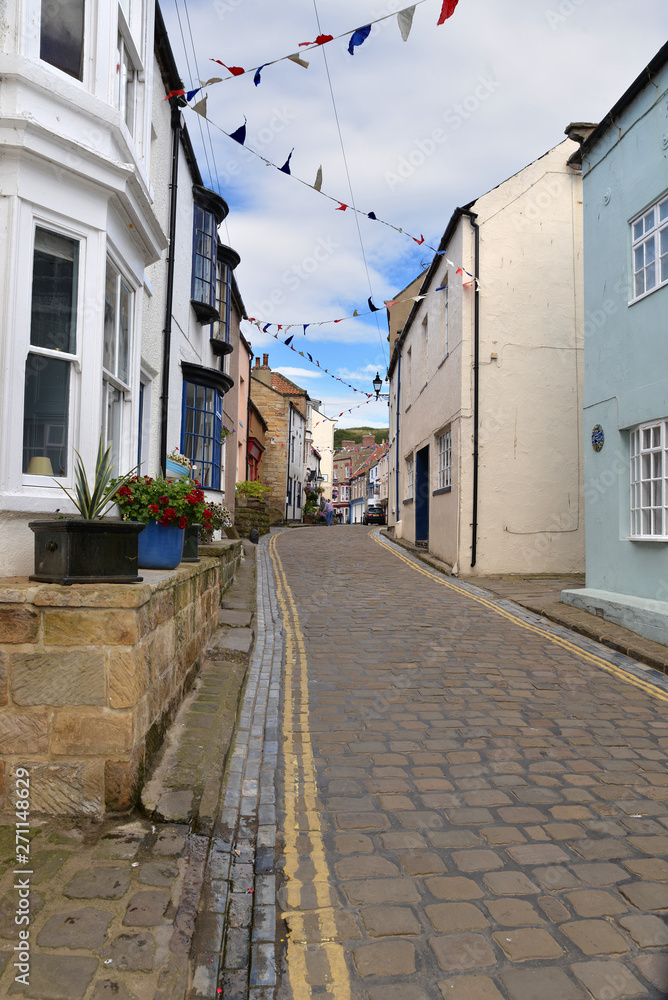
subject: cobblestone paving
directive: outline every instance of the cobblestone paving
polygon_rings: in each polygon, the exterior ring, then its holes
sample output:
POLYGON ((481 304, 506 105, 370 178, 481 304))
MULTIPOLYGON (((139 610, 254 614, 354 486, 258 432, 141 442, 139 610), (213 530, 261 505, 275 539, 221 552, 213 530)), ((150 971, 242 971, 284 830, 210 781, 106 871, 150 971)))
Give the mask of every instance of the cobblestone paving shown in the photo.
POLYGON ((283 877, 278 896, 286 930, 279 998, 293 1000, 325 994, 341 1000, 569 1000, 668 997, 668 691, 648 671, 625 675, 625 659, 524 612, 514 617, 512 605, 496 606, 482 590, 466 590, 389 549, 363 527, 335 527, 286 531, 269 542, 286 641, 279 824, 283 877))

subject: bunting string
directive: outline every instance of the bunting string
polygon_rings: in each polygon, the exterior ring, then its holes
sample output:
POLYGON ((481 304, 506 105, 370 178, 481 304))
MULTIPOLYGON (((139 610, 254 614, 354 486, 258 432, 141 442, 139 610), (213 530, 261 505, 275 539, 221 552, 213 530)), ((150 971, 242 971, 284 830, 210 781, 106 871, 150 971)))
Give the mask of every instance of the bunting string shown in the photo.
MULTIPOLYGON (((408 40, 412 27, 415 8, 428 0, 416 0, 412 5, 396 13, 392 13, 381 16, 356 29, 349 29, 338 35, 320 34, 314 41, 300 42, 297 47, 299 51, 267 61, 259 65, 246 69, 242 67, 229 65, 218 59, 213 58, 209 60, 224 68, 230 75, 226 77, 200 81, 201 87, 187 92, 189 101, 203 88, 209 85, 226 82, 237 77, 253 74, 253 81, 256 88, 262 81, 261 74, 264 69, 285 61, 290 61, 303 68, 308 68, 309 62, 302 58, 303 54, 334 41, 350 36, 348 51, 350 55, 355 55, 355 49, 362 45, 368 38, 374 25, 389 19, 396 17, 401 36, 404 42, 408 40)), ((454 14, 458 0, 442 0, 442 7, 437 26, 441 25, 454 14)), ((185 95, 186 91, 174 91, 171 96, 185 95)))

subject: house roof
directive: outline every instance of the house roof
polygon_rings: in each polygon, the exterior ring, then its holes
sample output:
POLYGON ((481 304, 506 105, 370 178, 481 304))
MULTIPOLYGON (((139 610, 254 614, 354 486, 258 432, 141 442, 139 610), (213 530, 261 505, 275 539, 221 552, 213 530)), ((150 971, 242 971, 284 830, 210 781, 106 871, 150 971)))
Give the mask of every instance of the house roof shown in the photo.
POLYGON ((299 395, 308 396, 307 391, 297 385, 280 373, 273 371, 271 373, 271 387, 276 391, 283 395, 299 395))
POLYGON ((657 53, 613 107, 605 116, 583 144, 581 148, 581 154, 586 155, 606 133, 611 126, 618 127, 617 119, 621 114, 644 89, 649 84, 654 84, 654 78, 668 61, 668 41, 657 53))

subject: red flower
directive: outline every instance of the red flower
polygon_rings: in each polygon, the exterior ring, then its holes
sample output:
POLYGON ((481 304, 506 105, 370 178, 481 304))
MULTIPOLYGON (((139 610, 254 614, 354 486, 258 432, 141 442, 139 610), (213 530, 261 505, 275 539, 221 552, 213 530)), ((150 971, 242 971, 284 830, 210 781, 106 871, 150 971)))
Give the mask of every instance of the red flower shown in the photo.
POLYGON ((156 504, 153 504, 149 505, 148 510, 153 513, 158 513, 159 511, 159 506, 156 504))
POLYGON ((184 529, 187 527, 188 523, 188 518, 185 516, 180 516, 179 519, 178 524, 179 528, 184 529))
POLYGON ((165 517, 162 517, 159 523, 163 526, 169 526, 171 522, 169 518, 165 517))
POLYGON ((171 519, 175 518, 176 516, 176 512, 174 508, 168 507, 167 507, 164 512, 164 517, 171 519))
POLYGON ((206 519, 210 519, 212 516, 211 512, 208 508, 206 509, 205 509, 203 513, 203 517, 206 519))
POLYGON ((122 486, 118 491, 118 496, 132 497, 132 492, 130 488, 126 486, 122 486))
POLYGON ((164 505, 167 505, 169 502, 169 497, 167 496, 163 496, 159 497, 159 502, 164 505))

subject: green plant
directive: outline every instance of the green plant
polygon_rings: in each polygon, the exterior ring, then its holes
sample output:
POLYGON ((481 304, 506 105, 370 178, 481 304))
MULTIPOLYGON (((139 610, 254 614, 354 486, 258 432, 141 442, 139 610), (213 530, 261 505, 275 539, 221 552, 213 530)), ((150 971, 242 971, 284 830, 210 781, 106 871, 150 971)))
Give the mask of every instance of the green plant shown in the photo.
POLYGON ((134 469, 124 476, 113 478, 113 460, 111 456, 111 445, 103 451, 103 440, 101 435, 99 443, 93 482, 89 483, 84 464, 80 454, 75 450, 77 461, 75 468, 75 483, 74 494, 61 484, 57 483, 74 504, 84 520, 92 520, 103 517, 118 501, 118 493, 133 475, 134 469))
POLYGON ((191 524, 201 524, 206 531, 212 519, 210 506, 198 482, 187 478, 175 479, 157 478, 132 476, 119 483, 120 487, 117 491, 117 501, 124 520, 134 520, 146 523, 154 520, 164 526, 175 525, 182 529, 191 524))
POLYGON ((242 481, 236 483, 236 496, 244 496, 248 498, 263 500, 270 492, 270 488, 262 485, 259 481, 242 481))
POLYGON ((167 457, 175 463, 182 466, 189 471, 194 467, 190 460, 177 449, 174 449, 167 457))
POLYGON ((231 513, 226 507, 217 503, 213 502, 208 505, 210 513, 210 519, 204 524, 200 530, 200 536, 203 541, 210 541, 213 531, 225 527, 230 527, 232 523, 231 513))

